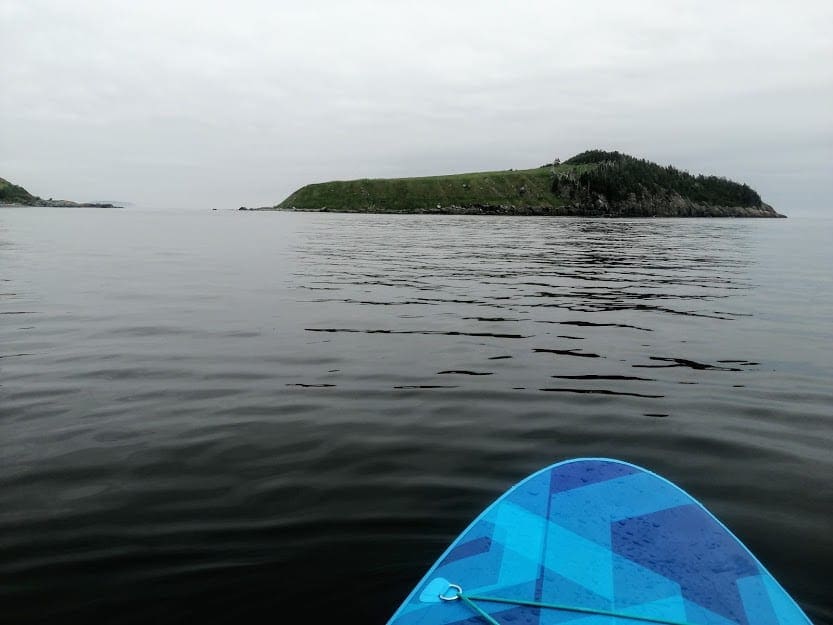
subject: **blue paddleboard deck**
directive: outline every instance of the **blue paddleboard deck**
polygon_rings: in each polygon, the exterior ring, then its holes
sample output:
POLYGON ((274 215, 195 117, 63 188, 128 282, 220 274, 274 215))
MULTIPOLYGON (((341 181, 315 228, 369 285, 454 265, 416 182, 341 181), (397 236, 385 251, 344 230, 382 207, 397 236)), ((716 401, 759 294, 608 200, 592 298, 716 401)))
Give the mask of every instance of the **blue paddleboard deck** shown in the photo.
POLYGON ((606 458, 582 458, 554 464, 532 475, 511 488, 470 524, 440 557, 391 618, 388 625, 434 625, 486 623, 544 625, 570 623, 585 625, 632 625, 643 621, 694 625, 810 625, 809 618, 749 550, 701 504, 673 483, 633 464, 606 458))

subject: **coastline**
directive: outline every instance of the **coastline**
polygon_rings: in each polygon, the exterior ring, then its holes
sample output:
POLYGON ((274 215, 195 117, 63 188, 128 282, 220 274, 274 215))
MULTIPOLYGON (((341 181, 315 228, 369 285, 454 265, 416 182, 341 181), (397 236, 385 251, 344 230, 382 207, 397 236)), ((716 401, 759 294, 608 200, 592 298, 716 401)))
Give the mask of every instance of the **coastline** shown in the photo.
POLYGON ((544 206, 486 205, 461 206, 452 205, 414 210, 385 210, 377 208, 344 208, 332 209, 327 207, 313 208, 279 206, 251 208, 242 207, 238 210, 251 211, 315 212, 332 213, 396 214, 500 216, 588 217, 602 218, 788 218, 771 208, 710 206, 702 205, 658 207, 652 206, 653 210, 615 209, 600 207, 594 210, 572 205, 558 207, 544 206))
POLYGON ((107 208, 123 208, 123 206, 109 203, 97 203, 93 202, 85 203, 74 202, 66 200, 44 200, 33 203, 7 202, 0 202, 0 207, 24 207, 39 208, 54 207, 71 208, 84 207, 107 208))

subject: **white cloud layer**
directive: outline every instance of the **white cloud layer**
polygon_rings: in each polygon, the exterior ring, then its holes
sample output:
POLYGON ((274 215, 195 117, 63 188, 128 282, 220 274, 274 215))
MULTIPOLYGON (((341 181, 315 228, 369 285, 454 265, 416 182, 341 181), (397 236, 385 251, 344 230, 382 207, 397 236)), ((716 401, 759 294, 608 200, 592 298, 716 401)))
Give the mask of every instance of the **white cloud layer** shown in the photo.
POLYGON ((699 173, 715 173, 748 183, 782 212, 825 211, 833 198, 833 2, 816 0, 739 2, 634 0, 630 2, 482 1, 237 1, 0 0, 0 174, 41 196, 82 200, 125 200, 152 207, 225 208, 274 204, 307 182, 360 177, 423 175, 530 166, 592 148, 614 149, 699 173))

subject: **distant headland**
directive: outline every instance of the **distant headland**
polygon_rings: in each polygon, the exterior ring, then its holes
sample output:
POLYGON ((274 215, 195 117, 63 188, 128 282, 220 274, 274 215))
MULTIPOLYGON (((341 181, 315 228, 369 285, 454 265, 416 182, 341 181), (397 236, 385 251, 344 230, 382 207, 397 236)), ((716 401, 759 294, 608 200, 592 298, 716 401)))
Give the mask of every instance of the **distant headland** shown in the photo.
POLYGON ((109 203, 77 202, 66 200, 45 199, 31 194, 24 188, 18 185, 13 184, 0 177, 0 205, 21 206, 70 207, 86 207, 119 208, 116 204, 109 203))
POLYGON ((590 150, 563 161, 559 159, 532 169, 479 172, 438 176, 388 179, 363 179, 310 184, 299 189, 275 206, 248 210, 281 210, 339 212, 577 216, 608 217, 785 217, 763 202, 759 194, 747 185, 716 176, 694 175, 671 166, 664 166, 615 151, 590 150))

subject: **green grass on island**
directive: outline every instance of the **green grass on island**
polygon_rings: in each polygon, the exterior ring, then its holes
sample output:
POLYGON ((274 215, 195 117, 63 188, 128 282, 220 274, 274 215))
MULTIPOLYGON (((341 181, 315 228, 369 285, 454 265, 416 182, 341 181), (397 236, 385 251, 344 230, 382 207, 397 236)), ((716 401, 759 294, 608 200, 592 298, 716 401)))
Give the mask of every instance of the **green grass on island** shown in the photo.
POLYGON ((370 178, 309 184, 297 190, 273 208, 279 210, 385 213, 516 214, 615 216, 734 216, 781 217, 747 185, 716 176, 694 175, 671 166, 664 166, 617 152, 591 150, 577 155, 563 162, 557 161, 533 168, 406 178, 370 178))
POLYGON ((0 205, 54 207, 94 207, 113 208, 116 206, 111 203, 82 203, 66 200, 45 199, 31 194, 25 188, 14 184, 0 177, 0 205))
MULTIPOLYGON (((562 206, 565 201, 552 192, 553 166, 546 165, 530 169, 478 172, 424 177, 376 179, 361 179, 310 184, 298 190, 279 204, 278 208, 315 209, 325 208, 332 211, 409 212, 457 206, 499 206, 513 203, 552 208, 562 206)), ((579 172, 589 167, 563 164, 555 169, 561 172, 579 172)))
POLYGON ((28 204, 38 199, 31 195, 27 190, 20 186, 13 184, 0 177, 0 203, 17 204, 28 204))
POLYGON ((525 202, 553 207, 561 205, 562 201, 551 192, 551 172, 545 168, 469 173, 452 175, 383 179, 364 179, 310 184, 298 190, 280 204, 280 208, 326 208, 334 211, 359 209, 370 212, 379 211, 396 212, 477 204, 488 205, 499 205, 508 201, 523 198, 525 202))

